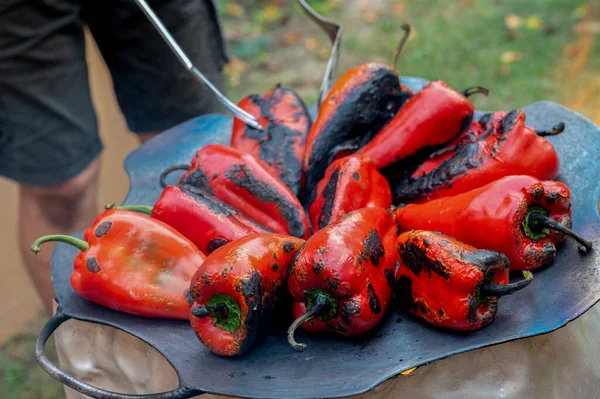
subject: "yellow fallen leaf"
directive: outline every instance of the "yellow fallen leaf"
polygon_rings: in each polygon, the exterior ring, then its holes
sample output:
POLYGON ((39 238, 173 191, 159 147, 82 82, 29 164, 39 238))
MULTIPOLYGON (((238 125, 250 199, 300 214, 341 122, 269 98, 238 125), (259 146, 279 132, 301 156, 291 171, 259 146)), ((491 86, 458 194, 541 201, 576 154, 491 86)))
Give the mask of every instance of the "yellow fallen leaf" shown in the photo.
POLYGON ((369 7, 369 3, 368 0, 359 0, 358 3, 358 8, 361 12, 365 12, 368 11, 369 7))
POLYGON ((415 371, 417 368, 418 367, 414 367, 412 368, 407 370, 400 373, 402 375, 408 375, 415 371))
POLYGON ((228 15, 236 17, 241 17, 245 15, 245 10, 243 6, 237 3, 229 3, 226 8, 227 12, 228 15))
POLYGON ((301 32, 286 32, 283 36, 283 43, 287 45, 294 45, 298 43, 301 37, 301 32))
POLYGON ((502 53, 501 58, 501 62, 504 64, 509 64, 521 60, 522 56, 522 53, 510 51, 502 53))
POLYGON ((544 23, 542 19, 538 16, 528 16, 526 19, 525 25, 528 29, 533 30, 537 30, 541 29, 544 25, 544 23))
POLYGON ((519 15, 512 13, 510 13, 506 15, 504 19, 505 25, 508 29, 515 30, 519 29, 522 25, 522 19, 519 15))
POLYGON ((331 51, 329 48, 320 48, 318 52, 318 55, 320 59, 325 60, 329 58, 331 51))
POLYGON ((578 7, 574 9, 573 13, 576 18, 584 18, 587 16, 588 12, 588 5, 586 4, 579 6, 578 7))
POLYGON ((374 11, 367 11, 367 12, 363 14, 363 18, 364 18, 366 22, 371 23, 376 21, 379 19, 379 15, 374 11))
POLYGON ((319 46, 319 42, 317 38, 315 37, 311 37, 307 39, 306 38, 305 45, 306 49, 313 52, 317 50, 319 46))
POLYGON ((401 1, 396 1, 393 7, 393 13, 397 16, 399 16, 403 14, 406 8, 406 6, 403 0, 399 0, 401 1))
POLYGON ((263 10, 262 8, 261 15, 263 20, 268 23, 277 21, 281 18, 282 14, 281 8, 276 5, 272 4, 268 4, 263 10))

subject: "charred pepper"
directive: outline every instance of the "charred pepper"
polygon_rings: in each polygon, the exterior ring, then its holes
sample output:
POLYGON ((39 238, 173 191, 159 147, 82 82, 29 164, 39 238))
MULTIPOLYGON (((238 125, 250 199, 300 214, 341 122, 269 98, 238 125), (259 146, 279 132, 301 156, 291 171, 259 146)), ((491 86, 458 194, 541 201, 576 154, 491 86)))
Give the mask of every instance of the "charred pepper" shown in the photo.
POLYGON ((403 233, 397 238, 397 247, 400 263, 396 273, 396 299, 402 308, 433 325, 454 330, 471 331, 480 329, 491 323, 496 315, 500 296, 510 294, 525 287, 531 283, 533 276, 530 272, 526 272, 526 278, 509 284, 509 262, 505 255, 493 251, 476 248, 444 235, 427 231, 412 231, 403 233))
POLYGON ((294 338, 295 330, 299 327, 311 332, 327 331, 344 336, 354 336, 365 332, 376 326, 383 318, 391 298, 397 256, 395 248, 396 226, 391 213, 383 208, 364 208, 348 214, 338 221, 318 231, 301 247, 290 267, 288 289, 294 302, 292 310, 295 320, 288 330, 288 341, 294 350, 303 350, 307 345, 297 343, 294 338))
POLYGON ((117 209, 111 209, 99 214, 92 226, 85 231, 82 240, 75 237, 63 235, 50 235, 39 238, 31 245, 31 250, 37 254, 40 250, 39 246, 46 242, 59 241, 75 246, 81 251, 74 260, 74 269, 70 279, 73 289, 79 296, 109 308, 141 316, 182 319, 188 319, 190 310, 189 297, 189 282, 206 258, 193 243, 166 224, 137 212, 117 209))
POLYGON ((118 206, 119 209, 127 209, 145 213, 156 219, 169 225, 186 237, 205 253, 209 254, 219 247, 242 237, 255 233, 268 233, 269 231, 244 215, 216 198, 205 191, 189 185, 167 186, 153 207, 149 206, 118 206))
POLYGON ((280 293, 285 289, 286 276, 290 262, 304 240, 289 236, 266 234, 255 234, 240 239, 219 248, 212 253, 197 271, 191 282, 191 295, 193 302, 190 318, 191 324, 198 338, 214 353, 224 356, 233 356, 241 354, 251 347, 269 320, 280 293))
POLYGON ((411 204, 397 209, 396 213, 397 221, 402 231, 415 229, 437 231, 455 238, 475 247, 489 249, 505 254, 509 258, 512 270, 535 270, 551 264, 556 256, 556 247, 564 242, 565 235, 575 240, 580 248, 587 251, 591 250, 592 244, 570 230, 572 222, 570 191, 563 183, 550 181, 542 182, 530 176, 509 176, 476 189, 450 197, 446 197, 419 204, 411 204))
POLYGON ((349 212, 366 207, 376 207, 389 208, 391 204, 391 192, 388 181, 381 175, 368 157, 352 155, 336 161, 329 166, 324 177, 319 183, 313 199, 309 202, 309 216, 314 230, 320 229, 336 221, 349 212))
POLYGON ((287 185, 294 195, 299 196, 302 184, 302 164, 308 132, 312 123, 307 110, 302 100, 293 90, 282 88, 278 85, 274 89, 267 92, 264 96, 258 95, 251 95, 241 100, 238 106, 255 117, 263 127, 262 131, 253 128, 238 118, 234 118, 231 142, 231 147, 251 154, 265 163, 269 171, 287 185))
POLYGON ((409 171, 399 180, 394 189, 394 199, 396 203, 419 202, 458 194, 481 186, 510 175, 527 174, 542 180, 551 180, 557 178, 559 167, 559 158, 551 143, 543 137, 549 134, 557 134, 564 129, 564 123, 557 124, 551 132, 536 131, 526 125, 524 112, 518 109, 510 112, 500 112, 484 115, 453 143, 433 155, 423 163, 409 171))
MULTIPOLYGON (((394 116, 403 105, 412 95, 412 91, 402 84, 393 67, 378 63, 368 63, 351 69, 344 73, 332 88, 319 110, 317 118, 309 131, 303 165, 308 194, 315 189, 317 184, 322 178, 328 166, 337 159, 355 152, 369 142, 394 116)), ((409 34, 409 30, 405 29, 405 34, 398 47, 397 54, 399 54, 409 34)))
POLYGON ((406 102, 406 103, 388 124, 364 147, 358 152, 370 157, 379 170, 388 169, 384 174, 390 174, 395 168, 398 162, 417 155, 424 151, 431 151, 435 148, 447 143, 469 127, 473 118, 474 108, 465 95, 469 95, 477 92, 488 93, 486 89, 477 87, 462 93, 456 91, 442 81, 435 81, 430 83, 406 102))
POLYGON ((306 239, 310 234, 308 219, 301 204, 288 187, 266 169, 263 163, 252 155, 224 145, 212 144, 204 147, 196 152, 189 166, 177 165, 166 170, 161 177, 163 184, 165 175, 173 170, 184 168, 188 170, 180 176, 178 185, 189 185, 203 190, 246 215, 247 217, 275 233, 290 235, 306 239))

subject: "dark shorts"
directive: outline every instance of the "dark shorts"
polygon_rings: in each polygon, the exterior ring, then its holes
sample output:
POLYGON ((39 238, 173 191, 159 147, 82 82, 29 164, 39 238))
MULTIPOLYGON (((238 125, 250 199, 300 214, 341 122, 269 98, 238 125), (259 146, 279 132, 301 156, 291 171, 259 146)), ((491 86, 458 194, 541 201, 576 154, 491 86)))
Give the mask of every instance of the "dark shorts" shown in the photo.
MULTIPOLYGON (((76 176, 103 150, 98 134, 97 121, 91 99, 85 53, 84 26, 88 25, 110 70, 117 98, 131 131, 138 133, 159 132, 198 115, 224 111, 211 93, 193 78, 177 59, 132 0, 0 0, 0 175, 27 185, 52 185, 64 182, 76 176)), ((222 33, 212 0, 150 0, 149 3, 196 65, 218 88, 224 87, 221 71, 227 60, 222 33)))

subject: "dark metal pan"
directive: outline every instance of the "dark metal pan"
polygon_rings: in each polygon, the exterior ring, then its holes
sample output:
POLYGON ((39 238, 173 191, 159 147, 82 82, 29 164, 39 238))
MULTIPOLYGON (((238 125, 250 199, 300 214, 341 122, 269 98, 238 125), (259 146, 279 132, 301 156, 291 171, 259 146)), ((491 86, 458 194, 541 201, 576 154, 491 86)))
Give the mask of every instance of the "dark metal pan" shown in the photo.
MULTIPOLYGON (((60 304, 58 313, 45 327, 38 341, 37 356, 42 367, 66 385, 95 398, 186 398, 203 393, 210 393, 249 398, 273 398, 292 399, 341 397, 365 392, 405 370, 464 352, 509 341, 548 333, 563 326, 581 315, 600 299, 600 251, 596 249, 587 254, 580 254, 573 243, 568 242, 560 251, 553 266, 536 274, 534 281, 528 289, 503 298, 495 321, 488 327, 470 334, 457 334, 438 330, 396 311, 390 311, 388 316, 375 331, 357 339, 341 339, 328 336, 308 336, 301 333, 300 340, 309 344, 308 349, 300 353, 293 351, 287 344, 284 332, 277 330, 269 334, 251 351, 239 358, 223 358, 212 354, 198 341, 188 323, 169 320, 144 319, 105 308, 78 297, 71 288, 69 278, 77 249, 59 243, 53 255, 52 272, 53 283, 60 304), (97 389, 63 373, 48 361, 42 352, 45 342, 60 323, 69 318, 109 325, 127 332, 145 341, 162 353, 178 372, 180 386, 176 391, 147 396, 122 395, 97 389)), ((573 224, 575 231, 591 239, 596 248, 600 247, 600 220, 598 206, 600 191, 600 129, 589 120, 566 108, 552 102, 538 102, 524 108, 528 124, 537 129, 548 129, 562 120, 567 129, 563 134, 547 138, 555 145, 561 160, 560 179, 571 188, 573 200, 573 224)), ((228 144, 232 119, 218 114, 198 118, 168 130, 130 154, 124 165, 132 182, 124 204, 153 204, 162 192, 157 178, 161 171, 174 164, 187 162, 197 149, 209 143, 228 144)), ((426 82, 420 79, 404 78, 403 83, 418 91, 426 82)), ((178 176, 169 176, 173 183, 178 176)))

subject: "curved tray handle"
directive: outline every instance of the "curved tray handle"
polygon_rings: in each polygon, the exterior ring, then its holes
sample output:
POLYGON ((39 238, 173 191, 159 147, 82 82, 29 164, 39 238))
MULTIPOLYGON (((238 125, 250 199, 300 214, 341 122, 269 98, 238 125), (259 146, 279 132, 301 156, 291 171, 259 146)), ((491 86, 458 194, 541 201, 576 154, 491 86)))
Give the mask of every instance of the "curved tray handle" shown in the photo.
POLYGON ((184 386, 180 386, 173 390, 165 392, 153 394, 144 394, 140 395, 134 394, 123 394, 105 390, 93 386, 70 375, 53 364, 46 356, 44 352, 46 342, 49 338, 60 325, 71 318, 71 317, 63 313, 59 306, 55 316, 50 319, 41 331, 36 343, 36 351, 35 355, 38 363, 47 373, 65 385, 81 393, 97 399, 184 399, 203 394, 203 392, 194 390, 184 386))

